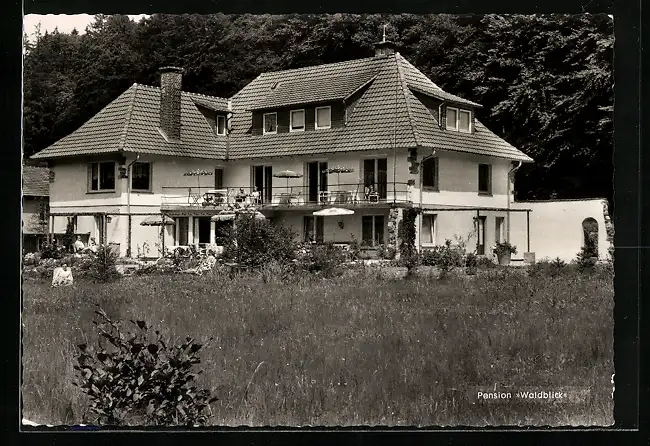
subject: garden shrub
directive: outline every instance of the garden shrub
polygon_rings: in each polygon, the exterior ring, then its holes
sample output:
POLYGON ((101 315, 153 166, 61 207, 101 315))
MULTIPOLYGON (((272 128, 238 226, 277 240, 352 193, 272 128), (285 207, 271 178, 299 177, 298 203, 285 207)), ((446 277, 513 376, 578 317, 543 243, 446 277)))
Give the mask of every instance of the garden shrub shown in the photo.
POLYGON ((393 246, 388 246, 381 244, 383 245, 379 245, 378 249, 377 254, 380 259, 388 260, 392 260, 395 259, 397 251, 393 246))
POLYGON ((422 264, 428 266, 436 266, 440 271, 442 277, 455 268, 465 266, 465 252, 461 245, 453 245, 451 240, 447 239, 444 245, 440 245, 424 251, 422 255, 422 264))
POLYGON ((59 259, 63 257, 65 250, 57 245, 52 243, 48 243, 43 246, 41 250, 41 259, 59 259))
POLYGON ((337 275, 340 271, 340 265, 346 261, 346 254, 343 249, 337 246, 332 242, 327 242, 329 243, 319 244, 314 246, 308 251, 308 255, 304 259, 304 269, 313 273, 319 273, 326 277, 331 277, 337 275))
POLYGON ((251 216, 241 216, 237 218, 235 227, 230 229, 224 249, 224 258, 249 267, 258 267, 273 260, 283 263, 291 262, 295 257, 296 243, 292 232, 287 228, 281 225, 272 223, 267 220, 257 220, 251 216))
POLYGON ((205 411, 214 399, 207 390, 198 388, 195 381, 200 371, 195 373, 192 368, 200 363, 199 353, 203 346, 188 336, 181 345, 174 346, 156 330, 154 339, 144 321, 130 321, 138 328, 133 332, 123 332, 119 322, 112 321, 102 309, 95 312, 97 316, 93 321, 102 338, 106 339, 105 348, 99 343, 95 346, 79 344, 75 353, 76 364, 73 366, 80 381, 73 383, 90 397, 90 411, 95 414, 96 420, 90 421, 110 425, 144 424, 151 425, 180 425, 193 426, 205 424, 207 420, 205 411))
POLYGON ((118 256, 117 252, 105 245, 98 246, 97 253, 93 255, 91 264, 88 267, 87 274, 93 281, 105 283, 118 279, 120 275, 116 267, 118 256))

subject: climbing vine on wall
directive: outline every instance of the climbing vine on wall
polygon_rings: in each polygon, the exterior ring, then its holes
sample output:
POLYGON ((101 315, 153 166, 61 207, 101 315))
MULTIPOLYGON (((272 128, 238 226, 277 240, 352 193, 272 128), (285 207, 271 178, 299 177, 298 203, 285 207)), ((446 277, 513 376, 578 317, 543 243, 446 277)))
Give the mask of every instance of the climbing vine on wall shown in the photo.
POLYGON ((420 209, 416 208, 408 208, 403 211, 402 219, 400 222, 398 230, 398 236, 400 240, 399 250, 400 252, 400 257, 404 265, 410 269, 417 265, 417 261, 416 236, 416 220, 417 216, 420 212, 420 209))

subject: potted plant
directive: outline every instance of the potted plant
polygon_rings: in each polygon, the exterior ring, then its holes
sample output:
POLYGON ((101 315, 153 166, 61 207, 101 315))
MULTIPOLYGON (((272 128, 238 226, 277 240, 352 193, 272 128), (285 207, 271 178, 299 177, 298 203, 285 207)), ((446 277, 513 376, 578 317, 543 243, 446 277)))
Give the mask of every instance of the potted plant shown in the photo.
POLYGON ((511 245, 508 241, 503 241, 505 242, 500 242, 496 244, 492 252, 497 256, 498 262, 501 266, 506 266, 510 264, 511 256, 512 254, 516 254, 517 252, 516 246, 511 245))
POLYGON ((465 260, 466 272, 469 275, 475 275, 477 272, 477 258, 476 254, 472 253, 468 253, 465 260))

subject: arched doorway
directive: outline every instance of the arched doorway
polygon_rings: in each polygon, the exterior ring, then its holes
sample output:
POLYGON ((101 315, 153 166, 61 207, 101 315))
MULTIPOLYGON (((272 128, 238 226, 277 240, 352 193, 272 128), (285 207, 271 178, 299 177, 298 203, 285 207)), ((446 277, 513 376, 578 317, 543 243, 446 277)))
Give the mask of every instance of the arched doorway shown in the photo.
POLYGON ((598 257, 598 222, 593 218, 590 217, 583 220, 582 224, 583 234, 583 246, 586 252, 587 253, 591 254, 591 257, 598 257))

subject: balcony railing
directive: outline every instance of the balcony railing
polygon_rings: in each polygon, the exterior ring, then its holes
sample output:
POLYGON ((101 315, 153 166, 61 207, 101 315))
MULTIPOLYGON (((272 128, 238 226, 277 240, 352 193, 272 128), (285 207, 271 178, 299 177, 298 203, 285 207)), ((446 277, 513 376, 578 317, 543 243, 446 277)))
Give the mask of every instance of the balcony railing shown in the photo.
POLYGON ((271 188, 239 187, 227 187, 218 189, 205 187, 163 187, 161 205, 165 209, 189 207, 194 208, 212 207, 221 208, 239 204, 244 205, 254 205, 262 207, 294 207, 316 205, 329 206, 342 205, 348 206, 355 205, 371 205, 397 203, 412 203, 413 198, 411 188, 407 183, 388 183, 367 185, 361 184, 330 184, 324 189, 305 186, 275 186, 271 188))

